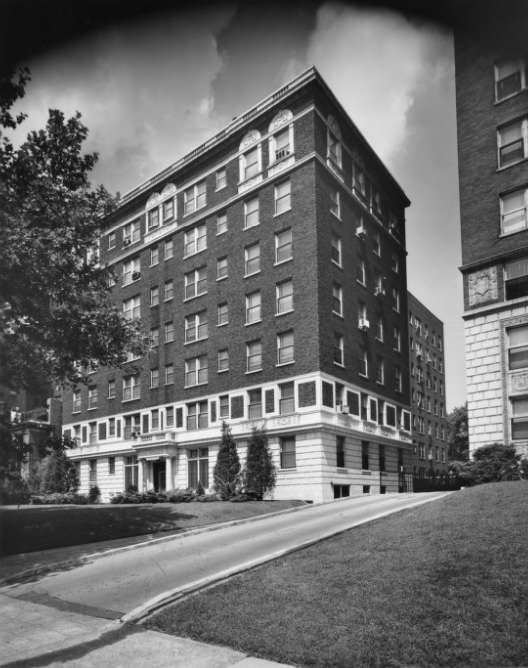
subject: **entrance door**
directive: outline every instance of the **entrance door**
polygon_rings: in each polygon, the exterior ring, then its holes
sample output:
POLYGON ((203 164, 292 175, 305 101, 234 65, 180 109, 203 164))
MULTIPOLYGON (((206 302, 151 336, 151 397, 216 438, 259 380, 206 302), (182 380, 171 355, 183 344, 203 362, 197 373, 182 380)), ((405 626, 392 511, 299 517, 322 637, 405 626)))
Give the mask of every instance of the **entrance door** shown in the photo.
POLYGON ((159 461, 153 461, 153 479, 154 487, 155 491, 166 491, 166 460, 161 460, 159 461))

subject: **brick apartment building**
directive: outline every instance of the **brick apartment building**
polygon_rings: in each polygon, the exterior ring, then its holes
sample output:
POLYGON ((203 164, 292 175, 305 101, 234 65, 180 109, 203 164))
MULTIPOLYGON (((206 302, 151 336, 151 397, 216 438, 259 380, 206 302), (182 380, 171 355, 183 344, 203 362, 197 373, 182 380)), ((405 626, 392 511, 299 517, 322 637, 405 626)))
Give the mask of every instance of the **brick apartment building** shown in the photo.
POLYGON ((515 34, 525 31, 528 19, 526 3, 512 4, 508 13, 496 8, 500 15, 482 13, 473 30, 459 30, 455 36, 456 85, 460 192, 464 293, 467 387, 470 452, 483 445, 496 442, 516 445, 520 453, 528 454, 528 53, 525 37, 521 49, 516 48, 515 34), (478 39, 479 29, 486 39, 478 39), (525 17, 522 24, 519 12, 525 17))
POLYGON ((89 376, 89 383, 64 396, 64 427, 78 445, 69 453, 80 469, 81 492, 97 483, 104 498, 131 485, 159 489, 195 487, 198 481, 211 490, 222 421, 229 423, 243 462, 252 427, 265 427, 277 471, 275 498, 329 499, 356 493, 390 492, 399 490, 399 471, 412 469, 405 231, 405 209, 410 202, 352 122, 315 69, 310 69, 239 117, 203 145, 121 198, 119 208, 105 222, 99 257, 114 268, 117 282, 112 291, 127 318, 139 318, 152 343, 148 357, 133 359, 121 370, 100 369, 89 376))
POLYGON ((415 297, 408 292, 410 366, 412 411, 413 459, 413 473, 421 477, 441 474, 448 471, 448 452, 445 384, 445 359, 443 323, 415 297))

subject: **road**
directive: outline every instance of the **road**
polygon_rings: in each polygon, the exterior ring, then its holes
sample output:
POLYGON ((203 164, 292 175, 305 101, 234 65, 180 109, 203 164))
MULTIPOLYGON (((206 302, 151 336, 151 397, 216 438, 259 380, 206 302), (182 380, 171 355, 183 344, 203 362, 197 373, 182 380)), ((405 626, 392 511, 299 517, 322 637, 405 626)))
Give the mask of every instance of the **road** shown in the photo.
POLYGON ((113 552, 65 571, 47 575, 34 582, 5 587, 4 592, 11 596, 24 598, 35 597, 93 608, 95 616, 101 609, 132 620, 139 619, 146 610, 151 610, 156 601, 161 603, 174 598, 174 592, 196 587, 242 569, 250 567, 296 548, 335 534, 367 521, 441 498, 447 493, 366 496, 347 499, 328 504, 312 506, 251 522, 143 545, 130 550, 113 552))

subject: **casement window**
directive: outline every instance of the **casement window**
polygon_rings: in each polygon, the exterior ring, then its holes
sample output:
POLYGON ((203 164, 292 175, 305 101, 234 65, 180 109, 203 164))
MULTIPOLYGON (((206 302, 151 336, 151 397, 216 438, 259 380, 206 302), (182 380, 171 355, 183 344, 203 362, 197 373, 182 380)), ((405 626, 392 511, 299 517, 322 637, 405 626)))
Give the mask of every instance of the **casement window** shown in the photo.
POLYGON ((250 276, 248 275, 254 274, 260 271, 260 244, 257 242, 245 248, 245 276, 250 276))
POLYGON ((185 342, 189 343, 207 338, 208 334, 208 320, 206 311, 202 311, 185 317, 185 342))
POLYGON ((150 290, 150 305, 151 307, 159 305, 159 287, 157 286, 153 286, 150 290))
POLYGON ((184 233, 184 258, 207 249, 207 232, 206 225, 202 224, 184 233))
POLYGON ((292 330, 287 332, 284 332, 277 335, 277 365, 293 363, 294 359, 294 334, 292 330))
POLYGON ((345 460, 345 436, 336 435, 336 468, 345 468, 346 465, 345 460))
POLYGON ((400 294, 398 289, 393 287, 392 292, 392 308, 395 312, 399 313, 400 311, 400 294))
POLYGON ((208 363, 206 354, 185 361, 185 388, 208 383, 208 363))
POLYGON ((169 343, 174 341, 174 323, 171 321, 169 321, 165 323, 164 336, 164 341, 165 343, 169 343))
POLYGON ((333 361, 336 365, 344 366, 344 337, 340 334, 334 331, 333 361))
POLYGON ((364 347, 360 347, 359 352, 359 375, 364 377, 368 377, 368 356, 367 351, 364 347))
POLYGON ((401 335, 400 328, 394 325, 393 332, 394 346, 394 350, 401 352, 401 335))
POLYGON ((256 291, 246 296, 246 316, 245 320, 246 324, 249 324, 261 321, 261 295, 260 291, 256 291))
POLYGON ((528 257, 505 263, 504 270, 505 298, 509 300, 527 296, 528 294, 528 257))
POLYGON ((220 372, 227 371, 229 368, 229 354, 227 348, 218 351, 217 360, 217 371, 220 372))
POLYGON ((280 437, 280 469, 291 469, 296 468, 296 443, 294 435, 289 437, 280 437))
POLYGON ((262 417, 262 391, 259 387, 258 389, 248 390, 248 415, 249 419, 256 419, 262 417))
POLYGON ((402 372, 401 368, 397 367, 395 369, 395 390, 398 392, 402 392, 402 372))
POLYGON ((508 358, 508 366, 509 370, 514 370, 523 369, 528 367, 528 326, 521 326, 508 329, 507 332, 508 358))
POLYGON ((116 397, 116 383, 114 379, 108 381, 107 392, 107 398, 111 399, 116 397))
POLYGON ((337 218, 341 219, 340 195, 340 192, 337 190, 330 193, 330 210, 332 214, 334 214, 337 218))
POLYGON ((335 234, 332 234, 331 243, 331 257, 332 261, 340 267, 342 266, 342 241, 340 237, 335 234))
POLYGON ((291 209, 291 184, 290 179, 281 183, 277 184, 274 188, 275 215, 278 215, 282 213, 291 209))
POLYGON ((334 282, 332 286, 332 310, 334 314, 341 316, 343 315, 343 295, 342 286, 339 284, 334 282))
POLYGON ((219 398, 219 412, 220 418, 229 418, 230 412, 229 395, 221 395, 219 398))
POLYGON ((173 256, 174 248, 173 239, 170 239, 164 242, 164 259, 167 260, 172 258, 173 256))
POLYGON ((358 257, 356 268, 356 276, 357 280, 361 285, 366 286, 366 265, 365 261, 362 257, 358 257))
POLYGON ((501 234, 506 235, 515 233, 524 230, 528 227, 528 217, 527 213, 528 203, 528 188, 525 188, 500 196, 501 228, 501 234))
POLYGON ((175 212, 174 202, 174 198, 170 198, 162 203, 161 210, 162 208, 162 218, 164 225, 170 221, 174 218, 175 212))
POLYGON ((528 157, 528 118, 520 119, 498 128, 497 134, 498 146, 498 161, 499 167, 506 167, 516 163, 528 157))
POLYGON ((208 448, 192 449, 188 451, 188 487, 195 490, 198 485, 199 481, 205 490, 209 487, 209 461, 208 448))
POLYGON ((169 385, 174 383, 174 366, 172 363, 165 365, 164 374, 164 381, 165 385, 169 385))
POLYGON ((362 469, 365 470, 369 470, 369 442, 367 441, 361 441, 362 455, 362 469))
POLYGON ((284 414, 291 413, 295 411, 295 407, 294 382, 282 383, 284 384, 279 385, 280 396, 279 401, 279 413, 284 414))
POLYGON ((526 79, 526 64, 521 60, 508 60, 495 64, 495 82, 496 100, 499 101, 518 93, 525 88, 527 84, 526 79))
POLYGON ((123 378, 123 401, 127 401, 141 398, 140 397, 140 380, 138 375, 134 375, 123 378))
POLYGON ((217 259, 217 280, 221 280, 228 277, 228 260, 227 256, 225 256, 217 259))
POLYGON ((216 171, 216 189, 217 191, 222 189, 226 187, 227 183, 226 172, 226 170, 227 169, 223 168, 216 171))
POLYGON ((117 244, 116 233, 117 232, 110 232, 107 237, 108 241, 108 245, 107 246, 108 250, 111 250, 115 248, 117 244))
POLYGON ((136 220, 128 224, 123 227, 123 245, 127 246, 140 240, 140 234, 141 236, 140 227, 140 221, 136 220))
POLYGON ((382 317, 378 317, 377 321, 376 322, 375 338, 379 341, 383 342, 384 338, 384 322, 382 317))
POLYGON ((138 257, 124 262, 122 266, 122 284, 127 285, 140 278, 140 258, 138 257))
POLYGON ((159 208, 156 207, 147 212, 148 230, 149 232, 155 229, 159 226, 159 208))
POLYGON ((150 370, 150 389, 159 387, 159 369, 155 368, 150 370))
POLYGON ((383 385, 385 381, 385 363, 384 359, 380 357, 377 361, 376 374, 376 382, 381 385, 383 385))
POLYGON ((244 202, 244 229, 248 229, 255 226, 259 225, 259 201, 258 196, 252 199, 244 202))
POLYGON ((80 390, 77 390, 73 391, 73 401, 72 412, 80 412, 81 410, 81 392, 80 390))
POLYGON ((276 285, 276 314, 278 315, 289 312, 293 310, 293 282, 291 278, 276 285))
POLYGON ((221 213, 223 214, 218 214, 216 220, 216 235, 220 235, 228 231, 227 214, 225 213, 221 213))
POLYGON ((511 438, 514 440, 528 440, 528 397, 514 397, 510 398, 511 408, 511 438))
POLYGON ((292 153, 292 144, 290 134, 290 126, 272 135, 270 142, 270 162, 275 162, 284 159, 292 153))
POLYGON ((140 296, 138 295, 123 301, 123 316, 128 320, 140 318, 140 296))
POLYGON ((277 264, 292 259, 293 255, 292 236, 292 229, 288 229, 275 234, 275 263, 277 264))
POLYGON ((159 248, 160 247, 156 246, 151 248, 150 253, 150 266, 154 266, 158 264, 159 262, 159 248))
POLYGON ((201 401, 199 402, 195 402, 187 405, 187 429, 192 430, 204 428, 208 427, 208 401, 201 401))
POLYGON ((207 291, 207 271, 206 267, 201 267, 200 269, 196 269, 186 274, 185 275, 185 299, 193 298, 206 293, 207 291))
POLYGON ((184 191, 184 215, 188 215, 198 210, 206 205, 206 182, 203 180, 184 191))
POLYGON ((262 344, 260 340, 256 340, 246 344, 246 355, 247 373, 251 372, 258 371, 262 369, 262 344))
POLYGON ((227 301, 218 305, 217 310, 217 325, 219 326, 228 324, 229 320, 228 311, 228 306, 227 301))

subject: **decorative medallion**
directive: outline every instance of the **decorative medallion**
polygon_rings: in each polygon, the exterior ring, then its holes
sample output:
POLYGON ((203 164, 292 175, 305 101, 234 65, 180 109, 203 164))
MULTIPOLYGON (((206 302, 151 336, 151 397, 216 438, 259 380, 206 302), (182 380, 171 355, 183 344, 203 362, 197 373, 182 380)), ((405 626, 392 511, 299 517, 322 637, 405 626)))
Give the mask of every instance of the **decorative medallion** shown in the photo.
POLYGON ((240 145, 240 150, 242 151, 246 149, 254 144, 259 141, 261 137, 260 133, 256 130, 250 130, 244 137, 240 145))
POLYGON ((468 287, 469 305, 471 306, 497 300, 498 294, 497 267, 493 266, 480 270, 469 275, 468 280, 468 287))

